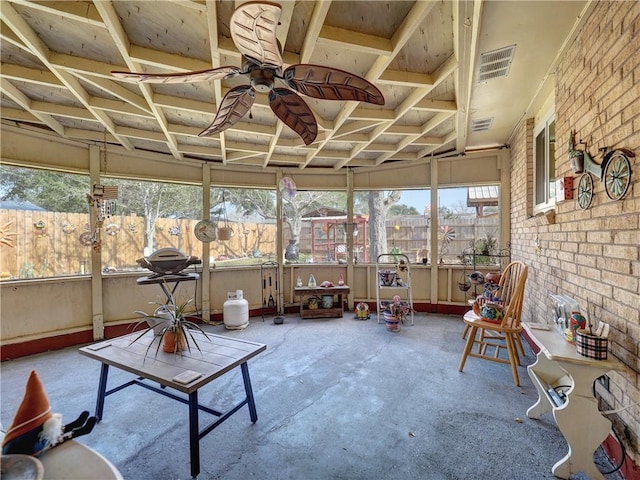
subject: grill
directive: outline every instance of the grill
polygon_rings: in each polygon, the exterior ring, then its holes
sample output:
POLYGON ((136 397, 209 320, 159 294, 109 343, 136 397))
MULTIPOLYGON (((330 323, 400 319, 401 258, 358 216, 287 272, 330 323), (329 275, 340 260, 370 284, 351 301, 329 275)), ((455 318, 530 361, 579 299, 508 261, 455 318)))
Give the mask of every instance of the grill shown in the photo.
POLYGON ((147 257, 143 257, 136 260, 139 265, 152 271, 156 275, 152 275, 148 278, 157 278, 166 275, 188 275, 182 271, 191 265, 200 264, 201 260, 197 257, 187 255, 178 249, 169 247, 157 250, 147 257))

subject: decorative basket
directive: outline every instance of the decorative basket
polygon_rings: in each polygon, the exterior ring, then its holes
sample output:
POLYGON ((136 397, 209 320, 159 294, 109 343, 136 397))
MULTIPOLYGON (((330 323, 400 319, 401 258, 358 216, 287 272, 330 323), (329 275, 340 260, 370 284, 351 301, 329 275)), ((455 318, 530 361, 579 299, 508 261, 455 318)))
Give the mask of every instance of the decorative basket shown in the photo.
POLYGON ((576 349, 577 353, 588 358, 599 360, 606 360, 608 352, 608 338, 590 334, 588 330, 581 329, 576 330, 576 349))

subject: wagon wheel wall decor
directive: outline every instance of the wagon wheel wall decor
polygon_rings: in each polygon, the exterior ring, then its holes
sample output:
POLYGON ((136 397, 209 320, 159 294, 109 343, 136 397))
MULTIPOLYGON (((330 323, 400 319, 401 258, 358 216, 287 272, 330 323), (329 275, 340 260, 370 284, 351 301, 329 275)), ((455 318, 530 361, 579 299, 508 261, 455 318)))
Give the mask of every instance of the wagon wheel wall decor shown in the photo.
MULTIPOLYGON (((623 199, 629 188, 631 181, 631 166, 629 158, 636 155, 628 149, 620 149, 608 151, 604 156, 602 164, 597 164, 592 158, 586 149, 580 150, 575 149, 575 144, 574 140, 575 132, 572 130, 569 143, 569 155, 572 166, 577 173, 583 172, 578 181, 577 204, 582 209, 588 209, 591 205, 594 193, 593 175, 604 183, 605 192, 611 200, 619 200, 623 199), (578 166, 577 158, 582 158, 584 164, 578 166)), ((609 147, 604 147, 599 151, 607 151, 609 147)))
POLYGON ((584 210, 589 208, 592 202, 593 198, 594 186, 592 176, 587 171, 581 175, 579 180, 577 190, 577 202, 579 207, 584 210))
POLYGON ((603 166, 602 179, 604 183, 605 191, 608 197, 613 200, 621 200, 627 193, 631 180, 631 166, 629 158, 634 156, 634 153, 624 150, 616 150, 606 155, 603 161, 603 166))

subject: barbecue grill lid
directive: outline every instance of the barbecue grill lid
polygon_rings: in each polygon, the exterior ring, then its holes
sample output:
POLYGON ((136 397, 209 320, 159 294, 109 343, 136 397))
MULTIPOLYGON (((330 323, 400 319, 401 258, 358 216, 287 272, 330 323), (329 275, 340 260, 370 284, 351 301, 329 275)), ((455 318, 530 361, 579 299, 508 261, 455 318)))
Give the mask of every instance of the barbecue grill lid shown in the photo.
POLYGON ((162 248, 154 252, 147 257, 143 257, 135 261, 142 267, 146 268, 156 273, 164 275, 176 274, 183 270, 187 267, 194 264, 200 264, 201 260, 197 257, 187 255, 178 249, 171 247, 162 248))

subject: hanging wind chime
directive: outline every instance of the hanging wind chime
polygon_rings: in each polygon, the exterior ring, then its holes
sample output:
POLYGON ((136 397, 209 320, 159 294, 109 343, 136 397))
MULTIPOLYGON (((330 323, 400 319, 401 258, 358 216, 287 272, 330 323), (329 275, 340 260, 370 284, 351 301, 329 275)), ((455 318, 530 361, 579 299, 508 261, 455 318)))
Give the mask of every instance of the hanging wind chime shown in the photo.
MULTIPOLYGON (((98 184, 94 184, 91 193, 87 193, 87 199, 89 204, 96 219, 95 229, 91 232, 86 232, 81 235, 79 239, 81 244, 88 246, 90 244, 95 252, 100 252, 102 244, 101 239, 101 232, 105 219, 108 219, 116 213, 118 192, 118 187, 98 184)), ((109 223, 105 230, 108 235, 113 236, 117 235, 120 230, 120 226, 114 223, 109 223)), ((102 154, 102 161, 104 170, 106 173, 107 161, 107 155, 106 132, 105 130, 102 154)))

